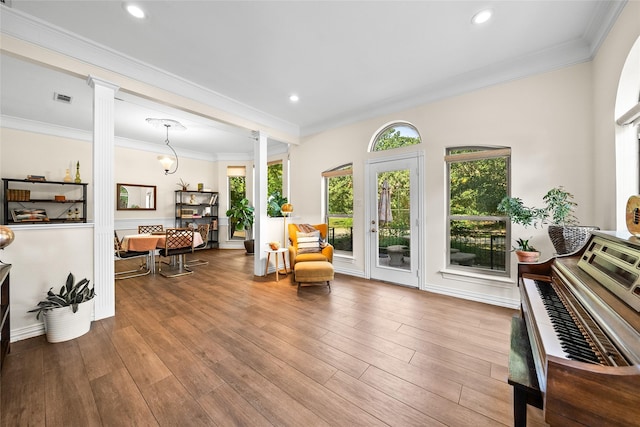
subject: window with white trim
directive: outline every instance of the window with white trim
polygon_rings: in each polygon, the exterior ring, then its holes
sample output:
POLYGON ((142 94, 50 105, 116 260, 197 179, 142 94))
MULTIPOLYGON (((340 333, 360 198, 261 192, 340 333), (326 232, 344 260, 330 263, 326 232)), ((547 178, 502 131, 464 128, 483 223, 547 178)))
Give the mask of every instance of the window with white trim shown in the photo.
POLYGON ((352 255, 353 251, 353 187, 352 164, 346 164, 322 173, 325 183, 325 216, 328 227, 328 242, 333 245, 336 254, 352 255))
MULTIPOLYGON (((241 200, 246 198, 246 166, 227 166, 228 194, 229 207, 233 206, 241 200)), ((246 230, 242 229, 237 229, 233 230, 229 226, 229 239, 238 240, 244 240, 245 238, 246 230)))
POLYGON ((509 275, 509 218, 497 210, 497 206, 503 197, 507 196, 510 174, 510 148, 501 147, 466 146, 447 149, 445 160, 447 164, 449 185, 448 200, 448 237, 447 241, 448 255, 448 268, 470 270, 501 275, 509 275))

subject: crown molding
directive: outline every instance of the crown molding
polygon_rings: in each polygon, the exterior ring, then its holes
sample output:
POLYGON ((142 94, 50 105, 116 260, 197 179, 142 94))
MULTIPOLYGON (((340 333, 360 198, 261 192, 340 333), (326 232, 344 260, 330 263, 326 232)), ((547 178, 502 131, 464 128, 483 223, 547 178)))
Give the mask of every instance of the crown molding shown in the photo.
POLYGON ((403 94, 302 127, 273 116, 211 90, 65 30, 6 6, 2 6, 0 31, 8 35, 140 81, 152 81, 157 86, 242 118, 286 133, 295 137, 308 136, 328 129, 346 125, 375 117, 405 110, 421 105, 506 82, 523 78, 592 60, 629 0, 600 2, 590 24, 580 39, 523 57, 475 70, 445 79, 416 91, 403 94))
POLYGON ((496 85, 556 70, 592 60, 622 11, 628 0, 599 3, 589 27, 579 39, 506 61, 477 69, 439 81, 424 87, 420 90, 398 95, 367 106, 358 110, 353 110, 310 125, 304 126, 300 129, 300 136, 305 137, 315 134, 330 128, 347 125, 380 116, 399 112, 444 99, 496 85))
MULTIPOLYGON (((5 128, 63 138, 72 139, 89 143, 93 142, 93 133, 90 131, 78 129, 3 115, 0 118, 0 127, 5 128)), ((253 160, 253 153, 207 153, 181 149, 176 149, 177 154, 181 157, 198 160, 213 161, 249 161, 253 160)), ((164 150, 164 144, 159 144, 126 138, 119 137, 115 137, 114 142, 115 146, 149 152, 159 153, 164 150)), ((274 152, 269 155, 278 154, 278 152, 274 152)))
POLYGON ((2 6, 0 17, 0 32, 6 35, 99 67, 112 71, 129 78, 144 82, 153 82, 153 85, 188 98, 265 127, 274 129, 297 138, 301 132, 297 125, 264 112, 180 77, 70 32, 34 17, 6 6, 2 6))

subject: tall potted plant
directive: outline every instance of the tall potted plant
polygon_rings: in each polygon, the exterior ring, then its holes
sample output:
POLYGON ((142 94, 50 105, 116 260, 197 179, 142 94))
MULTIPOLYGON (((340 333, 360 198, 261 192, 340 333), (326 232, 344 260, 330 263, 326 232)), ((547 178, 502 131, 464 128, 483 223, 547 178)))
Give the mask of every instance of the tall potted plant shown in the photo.
POLYGON ((550 190, 543 198, 546 205, 547 215, 550 223, 548 227, 548 233, 554 247, 558 254, 564 254, 574 252, 585 244, 593 230, 599 229, 599 227, 593 226, 584 226, 578 225, 578 221, 574 213, 577 204, 573 200, 574 195, 564 190, 561 186, 550 190))
POLYGON ((91 316, 93 312, 95 292, 93 287, 89 287, 89 281, 85 278, 74 284, 74 275, 70 272, 66 281, 58 293, 53 293, 53 287, 48 290, 46 298, 38 303, 37 307, 28 312, 36 312, 36 318, 43 316, 47 340, 52 343, 67 341, 85 334, 90 330, 91 316))
POLYGON ((504 197, 498 206, 498 210, 507 214, 510 218, 512 223, 528 226, 548 225, 548 234, 555 249, 558 254, 565 254, 575 251, 584 244, 592 231, 598 227, 577 225, 578 221, 574 213, 577 204, 573 200, 573 195, 560 186, 549 190, 542 199, 546 207, 538 208, 525 206, 520 198, 512 197, 504 197))
POLYGON ((232 238, 235 231, 245 229, 245 248, 248 254, 254 253, 254 240, 252 237, 252 228, 254 221, 254 207, 251 206, 249 200, 245 198, 243 198, 231 206, 226 212, 226 214, 229 220, 229 226, 231 230, 231 236, 232 238))

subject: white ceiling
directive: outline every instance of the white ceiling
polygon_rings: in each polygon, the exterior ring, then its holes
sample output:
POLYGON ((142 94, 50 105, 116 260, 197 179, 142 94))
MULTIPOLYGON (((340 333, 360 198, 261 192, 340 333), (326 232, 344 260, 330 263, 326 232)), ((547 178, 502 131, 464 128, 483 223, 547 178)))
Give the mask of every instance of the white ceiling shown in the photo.
MULTIPOLYGON (((2 5, 2 32, 17 37, 26 37, 15 30, 14 17, 78 36, 62 46, 59 42, 49 48, 63 52, 76 42, 110 53, 101 56, 78 58, 103 66, 111 54, 150 70, 161 71, 217 96, 221 107, 230 112, 244 111, 263 122, 278 123, 288 131, 295 128, 301 136, 383 113, 388 113, 493 84, 590 60, 623 6, 625 1, 481 1, 138 1, 148 17, 139 21, 126 14, 121 1, 47 1, 11 0, 11 13, 2 5), (487 6, 495 11, 492 21, 480 26, 471 25, 472 14, 487 6), (288 98, 294 92, 301 98, 295 105, 288 98)), ((85 103, 91 101, 91 91, 85 82, 2 55, 1 69, 2 115, 51 122, 63 126, 89 130, 91 123, 85 103), (53 101, 53 93, 67 91, 79 104, 65 105, 53 101)), ((152 143, 164 141, 164 136, 151 133, 143 118, 160 116, 179 120, 189 129, 181 136, 171 137, 173 146, 196 152, 238 153, 251 151, 250 132, 170 109, 123 93, 118 93, 116 136, 152 143)), ((39 44, 47 46, 47 37, 33 35, 39 44)))

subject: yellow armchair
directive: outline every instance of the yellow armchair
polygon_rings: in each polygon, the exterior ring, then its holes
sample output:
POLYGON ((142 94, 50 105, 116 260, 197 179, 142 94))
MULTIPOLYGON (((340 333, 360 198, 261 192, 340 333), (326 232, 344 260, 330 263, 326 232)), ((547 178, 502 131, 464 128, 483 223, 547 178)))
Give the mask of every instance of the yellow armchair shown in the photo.
MULTIPOLYGON (((298 249, 297 234, 299 231, 297 224, 288 224, 288 228, 290 244, 289 248, 289 256, 290 268, 293 272, 296 262, 317 261, 327 261, 331 263, 333 262, 333 254, 334 250, 333 246, 327 243, 325 247, 321 249, 321 252, 305 253, 298 253, 298 249)), ((326 241, 327 237, 328 228, 327 224, 311 225, 319 231, 322 239, 326 241)))

